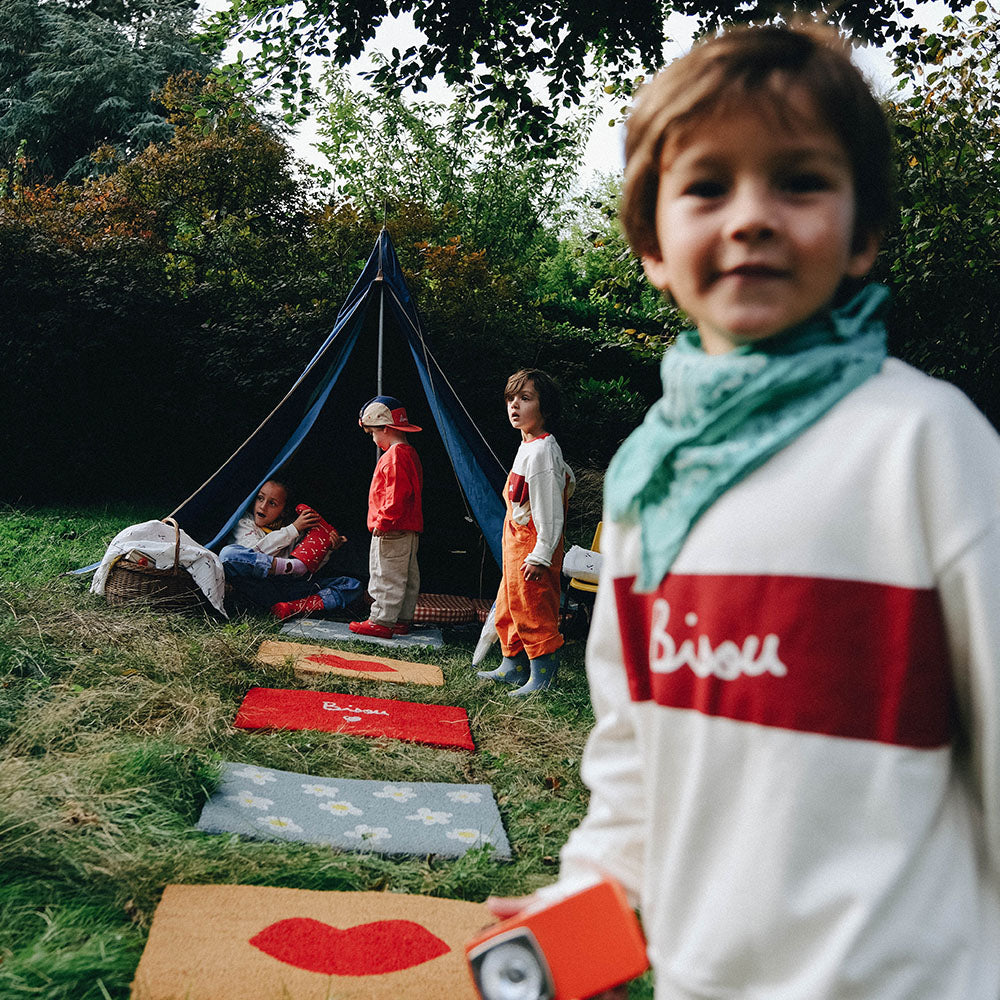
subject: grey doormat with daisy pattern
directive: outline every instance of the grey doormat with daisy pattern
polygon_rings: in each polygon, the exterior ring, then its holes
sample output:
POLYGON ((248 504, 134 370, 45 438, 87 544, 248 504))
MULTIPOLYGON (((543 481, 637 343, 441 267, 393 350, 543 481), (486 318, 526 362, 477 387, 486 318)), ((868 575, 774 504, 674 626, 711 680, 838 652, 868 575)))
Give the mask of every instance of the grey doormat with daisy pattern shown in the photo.
POLYGON ((228 761, 223 766, 220 785, 205 804, 197 825, 205 833, 235 833, 254 839, 298 841, 327 844, 349 851, 370 851, 383 854, 434 855, 457 858, 471 848, 490 846, 495 857, 510 858, 511 851, 490 785, 418 782, 390 782, 314 776, 228 761))

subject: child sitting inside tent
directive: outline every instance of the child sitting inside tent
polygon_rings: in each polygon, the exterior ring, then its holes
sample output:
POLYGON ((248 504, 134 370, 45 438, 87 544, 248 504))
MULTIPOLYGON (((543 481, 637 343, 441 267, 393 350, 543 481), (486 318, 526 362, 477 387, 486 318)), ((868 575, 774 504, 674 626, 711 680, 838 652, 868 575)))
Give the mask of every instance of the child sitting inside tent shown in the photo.
POLYGON ((313 509, 302 503, 293 508, 287 484, 277 480, 268 480, 260 489, 253 503, 234 528, 232 543, 221 549, 220 556, 228 582, 232 585, 238 601, 254 607, 266 607, 280 619, 315 611, 345 609, 360 593, 360 581, 348 576, 324 577, 317 575, 332 553, 347 541, 313 509))

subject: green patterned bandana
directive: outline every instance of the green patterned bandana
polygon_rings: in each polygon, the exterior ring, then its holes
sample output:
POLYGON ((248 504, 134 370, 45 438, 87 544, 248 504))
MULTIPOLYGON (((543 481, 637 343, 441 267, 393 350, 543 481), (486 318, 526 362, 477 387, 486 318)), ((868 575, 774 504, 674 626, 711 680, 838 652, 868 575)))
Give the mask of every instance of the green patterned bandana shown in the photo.
POLYGON ((718 355, 705 354, 696 331, 685 331, 664 355, 661 367, 664 394, 612 459, 605 481, 605 505, 612 521, 637 518, 641 529, 641 565, 636 587, 641 593, 653 590, 667 574, 693 524, 716 499, 802 433, 848 393, 879 371, 886 356, 886 334, 880 316, 889 294, 887 288, 872 283, 842 308, 824 313, 783 334, 718 355))

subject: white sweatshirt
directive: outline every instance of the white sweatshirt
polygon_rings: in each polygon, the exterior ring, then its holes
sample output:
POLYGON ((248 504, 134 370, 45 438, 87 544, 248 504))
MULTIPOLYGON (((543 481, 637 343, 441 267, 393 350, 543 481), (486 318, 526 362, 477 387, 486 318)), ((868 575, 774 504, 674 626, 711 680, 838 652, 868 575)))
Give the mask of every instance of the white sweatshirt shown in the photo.
POLYGON ((537 535, 536 543, 525 561, 533 565, 549 566, 563 535, 565 501, 572 493, 575 486, 574 474, 563 458, 560 447, 551 433, 545 433, 529 441, 522 441, 516 454, 508 479, 507 490, 511 505, 511 520, 522 527, 533 522, 537 535))
POLYGON ((233 530, 232 542, 268 555, 286 557, 301 538, 293 523, 268 531, 257 526, 252 514, 247 514, 240 518, 233 530))
POLYGON ((666 579, 653 595, 630 592, 639 557, 637 528, 604 522, 601 579, 588 647, 588 675, 597 721, 584 756, 583 775, 592 792, 589 813, 563 849, 560 884, 569 886, 598 867, 622 881, 643 915, 660 1000, 999 1000, 1000 977, 1000 439, 964 395, 891 359, 878 375, 847 396, 813 427, 724 495, 696 523, 666 579))

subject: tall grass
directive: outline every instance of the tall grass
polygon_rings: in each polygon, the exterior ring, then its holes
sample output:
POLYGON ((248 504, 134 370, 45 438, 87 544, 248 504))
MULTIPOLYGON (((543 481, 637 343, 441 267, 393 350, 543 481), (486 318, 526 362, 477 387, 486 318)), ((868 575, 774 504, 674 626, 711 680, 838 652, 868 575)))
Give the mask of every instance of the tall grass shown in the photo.
MULTIPOLYGON (((469 666, 476 631, 447 631, 444 650, 407 650, 407 656, 439 663, 446 678, 444 688, 409 687, 337 677, 311 686, 368 695, 463 706, 469 715, 477 748, 474 753, 314 732, 248 732, 231 727, 239 703, 250 686, 303 687, 287 667, 263 666, 253 658, 260 641, 279 632, 276 621, 251 615, 226 622, 160 613, 139 607, 114 608, 88 592, 89 578, 59 574, 98 559, 118 529, 157 514, 135 510, 80 512, 0 509, 0 997, 90 1000, 126 997, 154 910, 166 883, 237 883, 331 890, 385 890, 480 901, 488 894, 523 894, 555 878, 559 848, 586 808, 586 792, 579 779, 579 756, 592 719, 583 673, 581 643, 566 646, 556 691, 514 702, 497 686, 478 681, 469 666), (398 781, 483 782, 493 787, 514 853, 512 862, 497 861, 480 850, 456 859, 351 854, 309 844, 260 842, 200 833, 194 827, 204 801, 216 784, 222 759, 318 775, 398 781)), ((631 996, 649 997, 649 983, 638 983, 631 996)))

